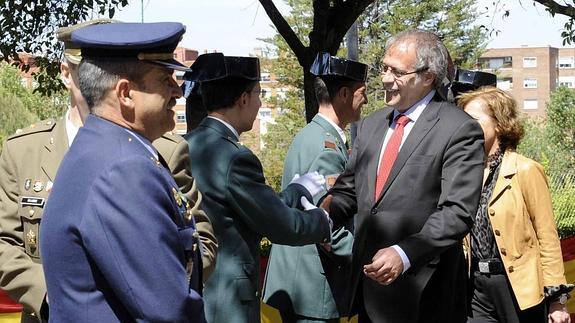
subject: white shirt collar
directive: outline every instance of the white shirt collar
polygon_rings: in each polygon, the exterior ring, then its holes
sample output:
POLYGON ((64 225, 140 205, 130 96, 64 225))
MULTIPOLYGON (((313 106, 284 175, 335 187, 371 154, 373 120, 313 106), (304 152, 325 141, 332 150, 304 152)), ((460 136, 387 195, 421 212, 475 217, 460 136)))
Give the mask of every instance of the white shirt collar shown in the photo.
POLYGON ((239 135, 237 131, 236 131, 232 125, 221 119, 213 116, 208 116, 208 118, 211 118, 216 120, 222 123, 236 136, 236 140, 239 140, 239 135))
POLYGON ((70 119, 70 108, 68 108, 64 117, 65 121, 65 126, 68 142, 68 147, 70 147, 79 129, 79 128, 74 125, 70 119))
POLYGON ((403 114, 406 116, 414 123, 415 123, 422 113, 425 108, 429 103, 432 99, 436 92, 435 90, 432 90, 423 98, 407 110, 405 112, 401 113, 396 110, 394 110, 393 121, 399 114, 403 114))
POLYGON ((342 129, 334 122, 326 116, 318 112, 318 116, 322 117, 324 119, 331 125, 335 128, 339 135, 343 143, 345 144, 347 139, 344 130, 342 129))

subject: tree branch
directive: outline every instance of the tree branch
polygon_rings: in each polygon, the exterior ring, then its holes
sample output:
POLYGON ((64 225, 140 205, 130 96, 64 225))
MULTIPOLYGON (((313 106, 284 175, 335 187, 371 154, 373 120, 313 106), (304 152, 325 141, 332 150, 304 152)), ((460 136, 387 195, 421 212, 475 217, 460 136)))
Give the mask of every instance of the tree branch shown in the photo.
POLYGON ((571 18, 575 18, 575 9, 573 6, 567 5, 562 5, 552 0, 533 0, 538 3, 539 3, 544 6, 553 14, 557 13, 560 14, 567 16, 571 18))
POLYGON ((371 4, 376 0, 349 0, 344 2, 337 2, 330 12, 329 23, 328 30, 332 30, 332 35, 330 39, 330 45, 329 43, 330 50, 337 50, 343 38, 351 26, 370 4, 371 4))
POLYGON ((273 0, 259 0, 260 3, 266 12, 266 13, 280 34, 294 53, 296 57, 300 60, 304 58, 306 49, 296 34, 281 14, 273 2, 273 0))

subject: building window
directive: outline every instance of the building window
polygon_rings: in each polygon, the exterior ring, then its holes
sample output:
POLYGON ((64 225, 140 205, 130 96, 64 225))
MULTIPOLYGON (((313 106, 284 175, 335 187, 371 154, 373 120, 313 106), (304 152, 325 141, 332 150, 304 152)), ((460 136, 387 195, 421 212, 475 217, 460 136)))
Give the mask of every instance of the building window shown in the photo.
POLYGON ((538 108, 538 101, 535 99, 529 99, 523 101, 523 109, 526 110, 537 110, 538 108))
POLYGON ((271 78, 270 73, 264 72, 262 72, 260 76, 261 82, 267 82, 271 81, 271 78))
POLYGON ((559 57, 558 62, 558 67, 561 68, 573 68, 575 64, 575 57, 571 56, 567 56, 565 57, 559 57))
POLYGON ((523 86, 524 88, 528 88, 533 89, 537 88, 537 79, 535 78, 526 78, 525 80, 524 78, 523 86))
POLYGON ((524 57, 523 60, 523 67, 526 68, 533 68, 537 67, 537 58, 535 57, 524 57))
POLYGON ((504 78, 497 79, 497 88, 506 91, 513 89, 513 82, 512 77, 502 77, 504 78))
POLYGON ((564 87, 571 88, 575 88, 575 77, 573 76, 560 76, 557 82, 559 87, 563 86, 564 87))
POLYGON ((510 56, 507 56, 503 57, 492 57, 480 58, 478 62, 481 67, 481 68, 497 70, 497 69, 506 68, 512 68, 512 57, 510 56))
POLYGON ((176 118, 176 122, 179 123, 186 123, 186 118, 185 111, 177 111, 176 118))

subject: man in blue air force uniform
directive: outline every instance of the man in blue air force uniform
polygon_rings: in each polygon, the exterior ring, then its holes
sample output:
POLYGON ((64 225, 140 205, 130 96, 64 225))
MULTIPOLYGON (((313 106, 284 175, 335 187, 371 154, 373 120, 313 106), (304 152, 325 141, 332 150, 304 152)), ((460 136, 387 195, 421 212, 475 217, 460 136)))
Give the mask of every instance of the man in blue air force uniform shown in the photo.
POLYGON ((86 27, 72 32, 72 39, 82 50, 82 60, 78 68, 79 86, 91 112, 62 162, 55 180, 50 199, 45 211, 40 237, 50 308, 50 319, 56 322, 124 322, 131 321, 204 322, 201 292, 199 241, 188 202, 179 192, 166 164, 150 143, 174 126, 174 105, 181 92, 172 76, 174 69, 187 69, 173 59, 173 51, 185 31, 181 23, 163 23, 143 24, 122 23, 86 27))
POLYGON ((330 223, 323 210, 315 208, 311 203, 312 197, 323 189, 323 176, 317 174, 303 174, 278 195, 266 184, 260 161, 250 150, 239 142, 239 134, 250 130, 260 108, 259 59, 250 57, 230 57, 219 54, 206 54, 198 57, 192 68, 191 75, 185 76, 194 81, 199 81, 203 104, 208 112, 208 117, 201 122, 199 127, 186 136, 189 143, 193 177, 197 180, 198 188, 203 196, 204 209, 212 222, 219 246, 215 271, 205 285, 206 320, 211 323, 260 322, 260 302, 258 289, 259 273, 259 241, 264 235, 273 242, 294 245, 330 242, 330 223), (303 206, 310 210, 302 211, 295 208, 303 206))
MULTIPOLYGON (((337 322, 343 316, 349 295, 348 284, 353 241, 351 225, 333 232, 331 248, 328 252, 322 245, 289 246, 274 244, 271 251, 263 297, 264 301, 271 306, 280 310, 283 322, 301 322, 316 321, 337 322)), ((329 188, 343 171, 348 157, 348 147, 344 130, 349 123, 359 120, 362 105, 367 102, 366 89, 367 65, 358 62, 330 56, 330 53, 319 53, 309 71, 317 77, 314 84, 316 97, 319 105, 319 113, 295 137, 286 156, 282 184, 284 189, 295 175, 315 171, 325 176, 329 188)), ((320 197, 328 191, 324 190, 312 202, 317 203, 320 197)))

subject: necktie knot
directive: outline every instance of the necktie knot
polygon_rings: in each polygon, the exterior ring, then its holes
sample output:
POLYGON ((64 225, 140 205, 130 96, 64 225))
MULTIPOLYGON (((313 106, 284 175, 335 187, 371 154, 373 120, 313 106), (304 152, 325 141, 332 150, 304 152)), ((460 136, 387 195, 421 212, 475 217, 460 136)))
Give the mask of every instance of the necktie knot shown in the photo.
POLYGON ((399 114, 396 118, 396 125, 399 126, 403 127, 410 121, 409 117, 406 116, 402 114, 399 114))

